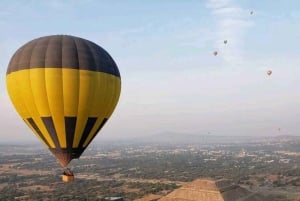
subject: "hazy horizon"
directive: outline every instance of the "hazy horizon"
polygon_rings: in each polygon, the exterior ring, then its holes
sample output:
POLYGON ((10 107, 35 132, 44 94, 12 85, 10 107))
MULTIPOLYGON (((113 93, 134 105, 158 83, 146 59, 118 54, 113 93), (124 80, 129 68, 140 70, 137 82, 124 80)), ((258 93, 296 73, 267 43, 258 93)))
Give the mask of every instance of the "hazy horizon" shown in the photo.
POLYGON ((250 2, 246 0, 224 0, 186 1, 172 0, 142 2, 133 0, 113 2, 88 0, 90 1, 7 1, 0 1, 0 25, 3 30, 0 35, 0 142, 11 141, 37 141, 31 131, 25 124, 14 109, 7 95, 5 81, 7 65, 13 54, 20 46, 37 37, 56 34, 64 34, 78 36, 93 41, 107 50, 117 63, 121 74, 122 84, 121 97, 114 113, 95 140, 102 138, 120 139, 155 135, 160 133, 171 132, 204 135, 236 135, 252 136, 299 135, 300 95, 296 94, 300 89, 299 79, 300 71, 300 42, 299 38, 300 32, 300 2, 296 0, 275 2, 270 0, 259 2, 250 2), (266 70, 273 70, 272 76, 267 76, 266 70), (218 51, 218 56, 213 55, 213 51, 218 51))
MULTIPOLYGON (((167 132, 162 132, 154 134, 146 135, 142 135, 132 136, 132 135, 124 137, 120 136, 116 136, 102 135, 100 134, 92 141, 91 146, 107 142, 120 143, 126 142, 131 143, 137 143, 141 142, 144 144, 150 143, 148 144, 155 143, 168 144, 173 142, 176 144, 184 143, 195 144, 205 144, 209 138, 211 142, 218 143, 228 143, 231 139, 235 144, 237 141, 244 142, 249 142, 249 138, 251 140, 269 139, 270 140, 278 138, 282 138, 286 139, 287 137, 300 138, 300 135, 281 135, 280 133, 275 135, 232 135, 210 134, 184 133, 167 132)), ((17 138, 2 140, 1 139, 0 144, 11 144, 20 145, 25 144, 23 145, 30 144, 39 144, 43 147, 45 147, 31 132, 25 137, 20 134, 17 138)))

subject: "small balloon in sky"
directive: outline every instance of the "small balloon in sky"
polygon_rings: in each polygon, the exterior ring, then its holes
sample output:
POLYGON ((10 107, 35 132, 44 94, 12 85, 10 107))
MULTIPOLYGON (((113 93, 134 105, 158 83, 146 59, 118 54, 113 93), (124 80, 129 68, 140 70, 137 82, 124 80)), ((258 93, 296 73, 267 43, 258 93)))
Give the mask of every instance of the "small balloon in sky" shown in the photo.
POLYGON ((253 11, 250 11, 250 14, 253 15, 253 11))
POLYGON ((227 44, 227 40, 224 40, 224 44, 227 44))
POLYGON ((217 56, 218 53, 219 52, 215 51, 213 52, 214 56, 217 56))
POLYGON ((272 73, 272 71, 270 70, 269 71, 268 69, 267 74, 269 77, 272 73))

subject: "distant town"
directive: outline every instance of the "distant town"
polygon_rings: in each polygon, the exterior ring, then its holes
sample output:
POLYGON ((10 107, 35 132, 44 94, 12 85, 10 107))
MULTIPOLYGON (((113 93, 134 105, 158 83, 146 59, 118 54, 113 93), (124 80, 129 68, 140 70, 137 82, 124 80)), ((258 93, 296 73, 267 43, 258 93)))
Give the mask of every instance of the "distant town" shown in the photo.
POLYGON ((141 142, 135 141, 105 141, 92 144, 78 160, 73 160, 70 166, 75 175, 75 181, 70 183, 62 183, 61 176, 63 170, 46 148, 32 144, 1 144, 0 149, 0 200, 113 200, 113 198, 119 198, 123 200, 158 200, 169 193, 182 186, 197 179, 210 179, 214 180, 227 179, 252 192, 262 192, 267 196, 272 196, 273 201, 296 201, 300 196, 300 138, 291 136, 280 136, 268 138, 257 138, 251 141, 247 140, 235 142, 237 138, 230 140, 226 139, 223 143, 213 141, 219 136, 209 136, 206 141, 184 142, 161 143, 153 141, 145 141, 141 142))

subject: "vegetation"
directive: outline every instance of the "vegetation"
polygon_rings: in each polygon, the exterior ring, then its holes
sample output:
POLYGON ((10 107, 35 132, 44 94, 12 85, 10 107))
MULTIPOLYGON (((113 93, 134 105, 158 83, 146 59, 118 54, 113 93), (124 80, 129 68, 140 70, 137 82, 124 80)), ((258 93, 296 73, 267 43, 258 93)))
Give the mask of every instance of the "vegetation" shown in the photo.
POLYGON ((63 170, 59 168, 58 164, 50 153, 43 151, 38 147, 33 151, 31 146, 21 147, 1 146, 0 151, 0 200, 102 200, 106 197, 120 196, 127 200, 132 200, 151 194, 164 195, 179 187, 182 183, 203 177, 211 177, 216 179, 225 178, 231 179, 253 191, 260 191, 274 193, 282 192, 277 195, 285 198, 289 193, 295 197, 300 190, 300 183, 299 170, 300 158, 297 153, 300 142, 294 140, 281 142, 279 147, 277 142, 270 143, 234 144, 188 145, 136 145, 132 144, 112 145, 108 147, 101 144, 101 148, 93 147, 86 151, 82 158, 71 163, 71 167, 75 174, 75 181, 70 183, 62 183, 60 176, 63 170))

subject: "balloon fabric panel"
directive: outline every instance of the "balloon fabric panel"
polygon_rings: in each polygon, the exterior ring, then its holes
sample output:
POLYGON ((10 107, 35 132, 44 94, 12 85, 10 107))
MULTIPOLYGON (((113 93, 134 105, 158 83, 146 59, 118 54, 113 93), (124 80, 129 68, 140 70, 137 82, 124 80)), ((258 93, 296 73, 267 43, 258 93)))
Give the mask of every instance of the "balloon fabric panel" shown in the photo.
POLYGON ((16 51, 9 64, 7 72, 7 88, 12 102, 18 112, 25 122, 56 157, 64 168, 72 159, 80 156, 109 118, 114 110, 119 99, 121 88, 121 80, 119 71, 115 63, 108 53, 99 46, 92 42, 81 38, 71 36, 59 35, 39 38, 29 42, 16 51))

